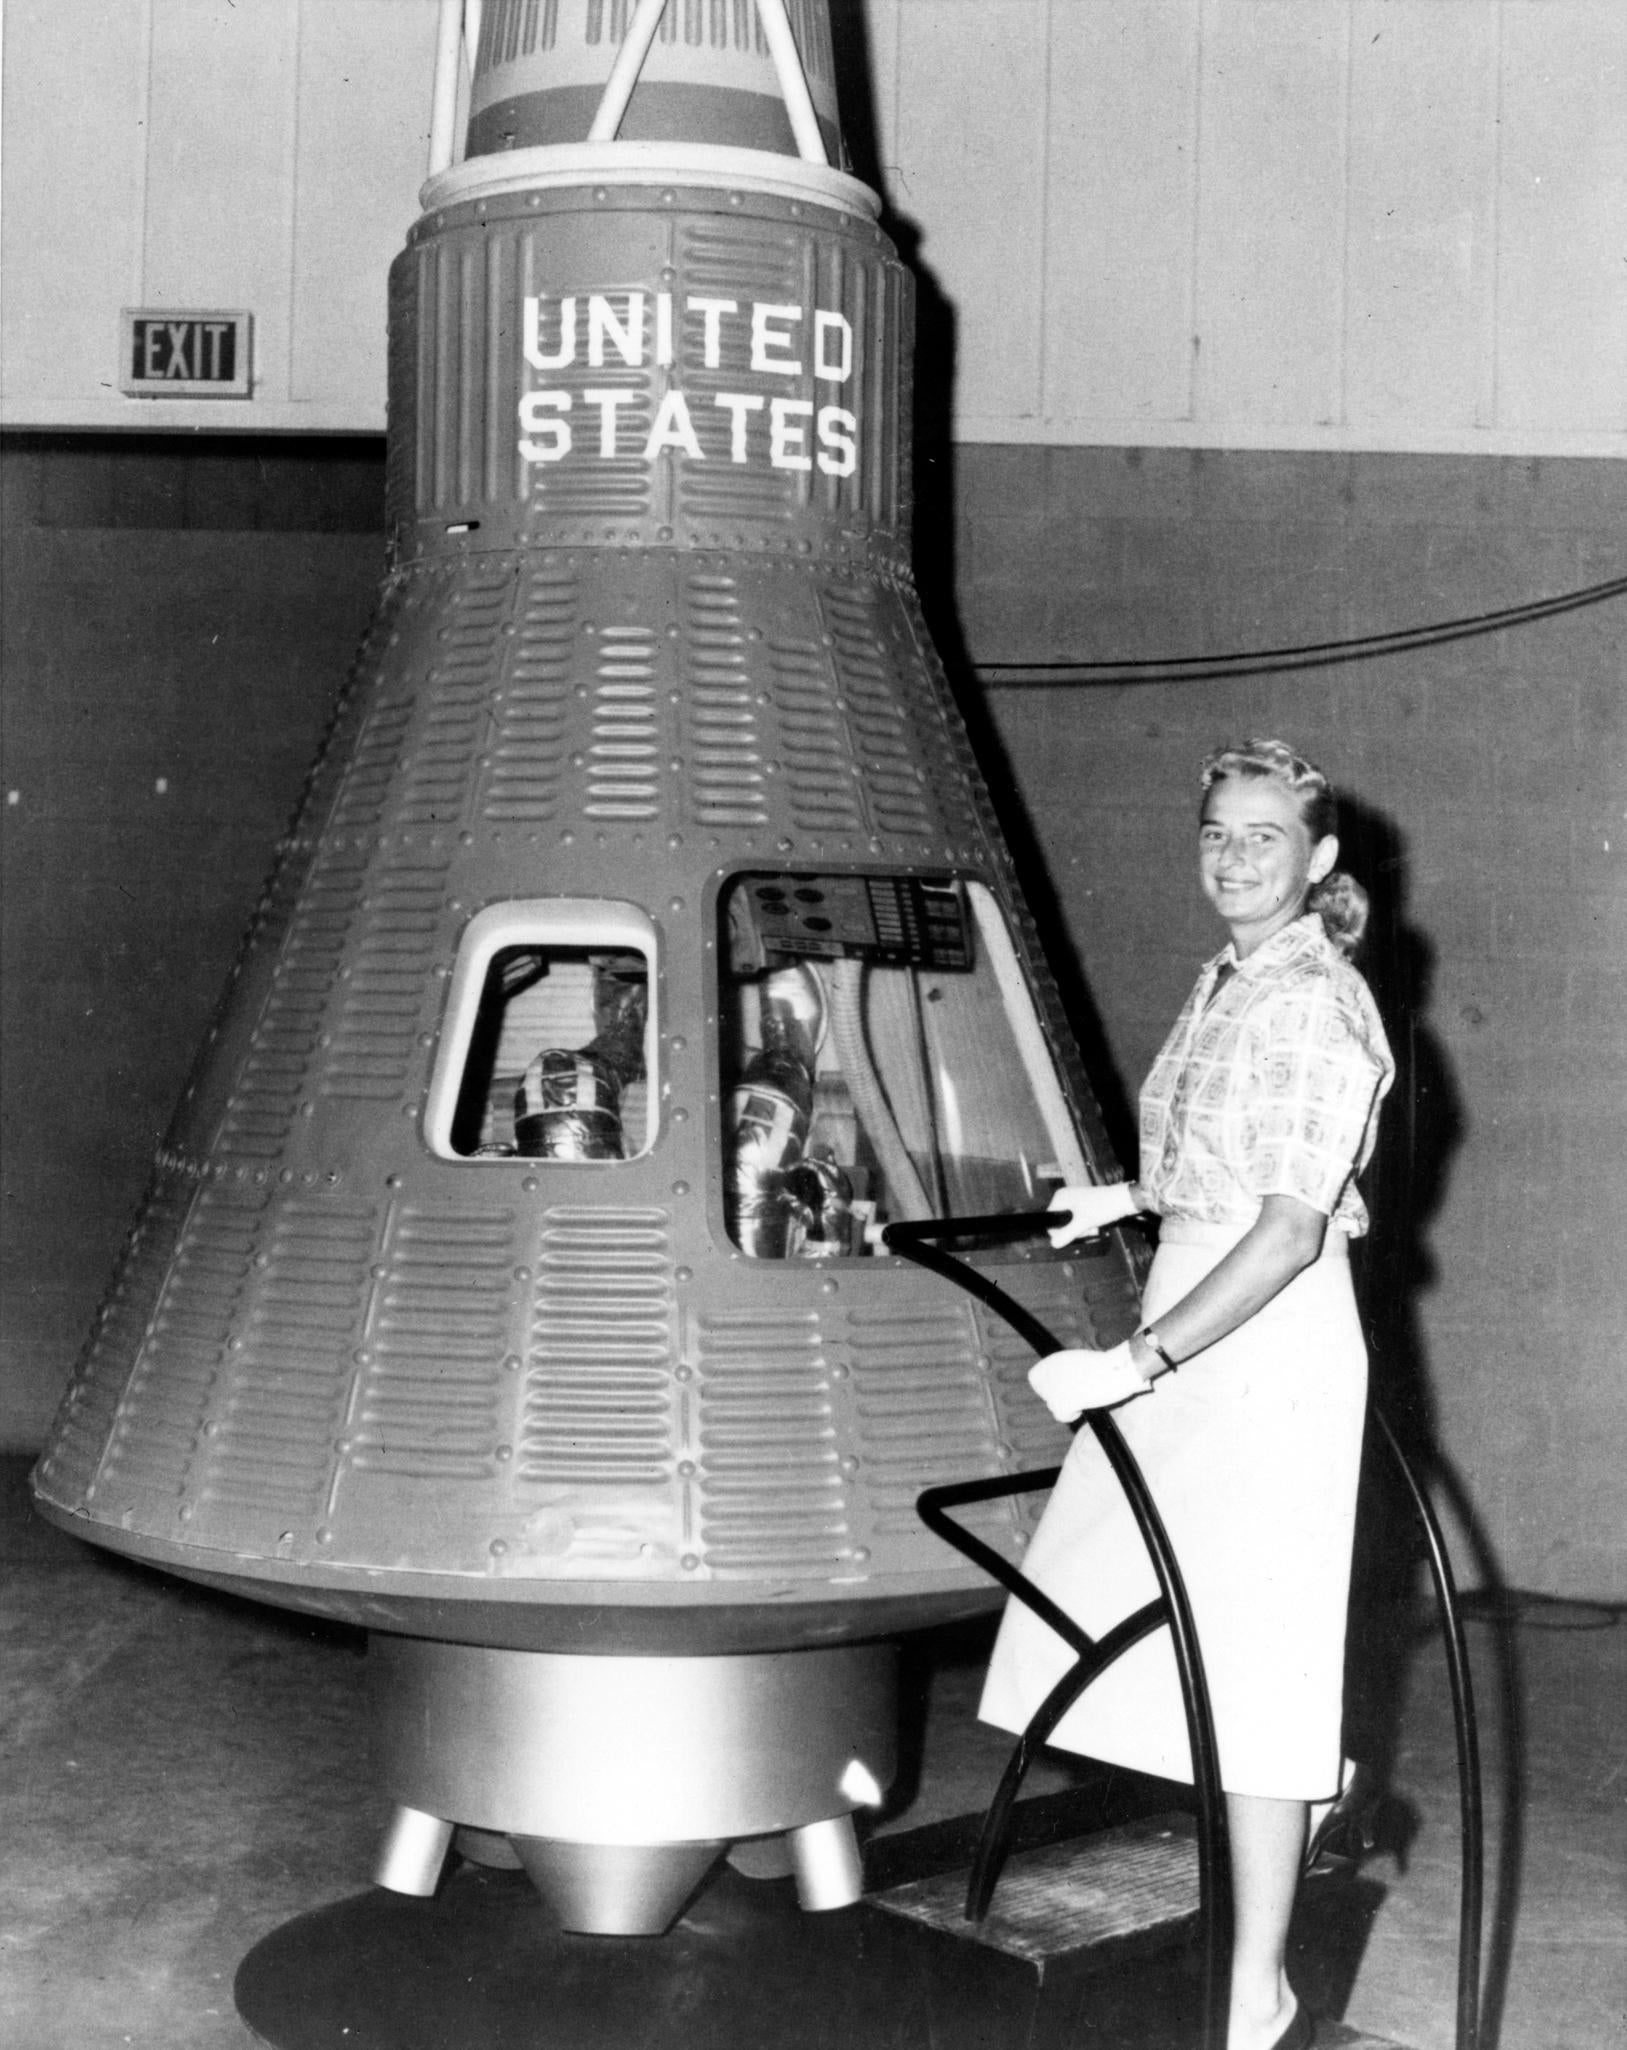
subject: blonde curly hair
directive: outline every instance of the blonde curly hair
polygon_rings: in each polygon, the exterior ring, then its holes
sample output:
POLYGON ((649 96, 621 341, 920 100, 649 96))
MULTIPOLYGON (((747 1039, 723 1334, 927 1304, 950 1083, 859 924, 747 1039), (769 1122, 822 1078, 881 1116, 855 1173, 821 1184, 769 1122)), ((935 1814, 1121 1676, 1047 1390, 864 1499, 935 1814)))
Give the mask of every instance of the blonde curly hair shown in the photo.
MULTIPOLYGON (((1201 764, 1200 787, 1203 794, 1221 780, 1270 780, 1280 783, 1297 801, 1302 821, 1315 842, 1336 833, 1337 801, 1329 780, 1320 769, 1280 739, 1253 738, 1213 750, 1201 764)), ((1347 957, 1356 953, 1366 929, 1370 910, 1367 891, 1347 872, 1336 868, 1309 890, 1306 909, 1317 912, 1332 943, 1347 957)))

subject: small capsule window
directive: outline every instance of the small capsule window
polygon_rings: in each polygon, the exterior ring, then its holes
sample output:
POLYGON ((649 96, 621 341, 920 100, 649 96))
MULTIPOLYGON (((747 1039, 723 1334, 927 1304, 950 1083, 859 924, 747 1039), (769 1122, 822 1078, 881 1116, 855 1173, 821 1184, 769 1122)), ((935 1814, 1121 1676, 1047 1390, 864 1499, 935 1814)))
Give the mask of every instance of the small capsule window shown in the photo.
POLYGON ((580 1164, 624 1161, 646 1153, 654 1141, 653 929, 632 907, 580 905, 503 906, 474 920, 460 953, 427 1120, 430 1148, 444 1157, 477 1161, 531 1159, 580 1164))
POLYGON ((787 874, 737 876, 721 897, 725 977, 720 1037, 724 1207, 731 1239, 750 1258, 861 1258, 876 1251, 878 1227, 898 1220, 1043 1208, 1056 1182, 1088 1179, 1083 1155, 1016 950, 994 898, 982 885, 950 878, 787 874))

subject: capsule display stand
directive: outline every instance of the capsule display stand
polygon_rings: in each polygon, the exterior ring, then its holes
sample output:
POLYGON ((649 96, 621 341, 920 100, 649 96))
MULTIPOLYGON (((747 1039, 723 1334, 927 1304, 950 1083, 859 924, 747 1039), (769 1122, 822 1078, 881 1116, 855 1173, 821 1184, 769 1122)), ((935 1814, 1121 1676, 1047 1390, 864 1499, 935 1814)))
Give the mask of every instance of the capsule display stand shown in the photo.
POLYGON ((1111 1972, 1088 1969, 1078 1957, 1053 1959, 1041 1972, 988 1951, 919 1943, 895 1916, 865 1904, 824 1915, 801 1911, 789 1881, 754 1881, 725 1866, 711 1876, 671 1931, 661 1938, 574 1936, 560 1931, 524 1875, 464 1866, 427 1902, 375 1890, 298 1917, 265 1939, 242 1962, 234 1986, 238 2012, 259 2040, 281 2050, 708 2050, 1007 2050, 1012 2043, 1037 2046, 1073 2015, 1092 2050, 1167 2050, 1171 2027, 1191 2012, 1191 1976, 1163 1961, 1148 1968, 1120 1958, 1111 1972))

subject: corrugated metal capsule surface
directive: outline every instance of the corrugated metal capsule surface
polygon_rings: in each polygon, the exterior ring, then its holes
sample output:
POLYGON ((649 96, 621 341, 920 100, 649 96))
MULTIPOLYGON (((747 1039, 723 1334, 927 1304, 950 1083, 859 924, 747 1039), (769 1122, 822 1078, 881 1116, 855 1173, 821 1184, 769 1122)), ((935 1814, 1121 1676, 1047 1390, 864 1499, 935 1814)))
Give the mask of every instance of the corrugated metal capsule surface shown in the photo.
MULTIPOLYGON (((909 278, 869 220, 781 196, 624 185, 503 193, 427 215, 393 271, 391 570, 380 610, 159 1163, 151 1193, 38 1473, 41 1502, 68 1524, 183 1572, 380 1627, 538 1649, 755 1648, 857 1637, 983 1604, 986 1586, 920 1526, 912 1504, 925 1485, 1054 1460, 1067 1443, 1026 1388, 1027 1352, 982 1305, 896 1259, 746 1259, 725 1222, 719 906, 740 872, 957 877, 998 907, 1086 1157, 1105 1163, 1108 1147, 969 742, 928 639, 907 564, 909 278), (657 1053, 631 1158, 561 1161, 439 1150, 430 1129, 469 935, 510 905, 620 907, 647 937, 657 1053)), ((1056 1259, 1000 1254, 999 1275, 1068 1341, 1114 1340, 1135 1315, 1134 1275, 1120 1255, 1056 1259)), ((982 1522, 1015 1541, 1031 1510, 1000 1504, 982 1522)), ((939 1044, 977 1053, 947 1004, 939 1044)))

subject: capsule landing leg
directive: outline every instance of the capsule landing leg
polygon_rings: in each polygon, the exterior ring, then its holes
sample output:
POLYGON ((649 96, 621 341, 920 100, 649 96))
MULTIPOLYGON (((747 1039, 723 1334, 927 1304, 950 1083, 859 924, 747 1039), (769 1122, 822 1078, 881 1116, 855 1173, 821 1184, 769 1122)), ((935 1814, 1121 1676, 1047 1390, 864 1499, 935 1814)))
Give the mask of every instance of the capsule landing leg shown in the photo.
POLYGON ((792 1829, 787 1837, 801 1908, 810 1911, 827 1911, 854 1905, 863 1893, 862 1865, 852 1815, 846 1813, 792 1829))
POLYGON ((453 1823, 406 1805, 396 1805, 374 1868, 374 1883, 392 1891, 425 1899, 435 1893, 453 1835, 453 1823))

